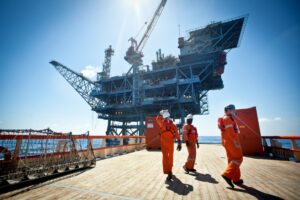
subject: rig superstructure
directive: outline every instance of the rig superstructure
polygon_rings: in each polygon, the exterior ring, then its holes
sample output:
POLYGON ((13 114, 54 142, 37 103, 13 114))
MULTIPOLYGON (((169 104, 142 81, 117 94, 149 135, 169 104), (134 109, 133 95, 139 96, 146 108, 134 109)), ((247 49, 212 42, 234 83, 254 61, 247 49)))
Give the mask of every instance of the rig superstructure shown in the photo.
POLYGON ((247 16, 240 17, 226 21, 212 23, 203 28, 192 30, 186 38, 182 37, 178 38, 178 46, 180 53, 178 57, 170 55, 165 57, 160 50, 156 53, 156 60, 152 64, 152 69, 149 65, 144 65, 142 59, 143 55, 142 50, 154 27, 166 3, 166 0, 162 0, 157 9, 145 32, 140 42, 137 42, 135 38, 130 38, 131 44, 126 53, 125 60, 132 65, 127 73, 121 76, 110 77, 111 59, 114 52, 111 46, 105 50, 105 61, 103 64, 103 71, 97 74, 97 81, 93 81, 76 72, 56 61, 50 62, 71 85, 84 99, 98 115, 98 118, 108 120, 106 135, 144 135, 144 122, 146 116, 154 116, 162 109, 168 109, 173 119, 178 121, 178 126, 184 122, 184 117, 189 113, 196 115, 203 115, 208 114, 208 103, 207 94, 209 90, 215 90, 223 88, 222 74, 224 73, 224 68, 227 63, 226 58, 227 54, 230 49, 238 47, 241 39, 247 16))

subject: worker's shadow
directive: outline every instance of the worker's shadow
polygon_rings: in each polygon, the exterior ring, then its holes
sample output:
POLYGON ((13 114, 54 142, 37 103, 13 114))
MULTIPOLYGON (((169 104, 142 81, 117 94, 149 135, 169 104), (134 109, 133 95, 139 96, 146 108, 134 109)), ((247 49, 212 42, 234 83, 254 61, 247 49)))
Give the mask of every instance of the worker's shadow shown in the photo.
POLYGON ((166 183, 168 186, 166 188, 180 195, 186 195, 190 193, 192 190, 193 192, 193 186, 188 184, 182 183, 177 177, 173 175, 173 180, 169 181, 166 181, 166 183))
POLYGON ((262 200, 282 200, 284 199, 277 196, 260 191, 252 187, 249 187, 245 185, 240 185, 242 186, 238 186, 241 188, 243 189, 241 189, 237 188, 231 189, 235 191, 247 193, 251 195, 257 199, 262 200))
POLYGON ((190 172, 189 174, 196 177, 194 178, 199 181, 206 182, 214 184, 216 184, 220 183, 209 174, 203 174, 196 172, 192 173, 190 172))

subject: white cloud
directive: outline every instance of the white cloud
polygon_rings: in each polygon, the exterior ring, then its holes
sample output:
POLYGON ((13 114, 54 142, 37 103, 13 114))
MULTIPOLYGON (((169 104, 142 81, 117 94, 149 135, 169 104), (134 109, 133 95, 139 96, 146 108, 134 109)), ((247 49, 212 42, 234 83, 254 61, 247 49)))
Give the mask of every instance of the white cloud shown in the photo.
POLYGON ((259 118, 259 122, 270 122, 277 121, 281 121, 281 117, 269 118, 261 117, 263 118, 259 118))
POLYGON ((53 127, 57 127, 59 125, 57 123, 53 123, 52 126, 53 127))
POLYGON ((259 122, 269 122, 272 121, 268 118, 259 118, 259 122))
POLYGON ((82 71, 81 69, 81 74, 86 77, 91 79, 96 77, 98 71, 100 71, 100 67, 90 66, 92 65, 87 65, 82 71))

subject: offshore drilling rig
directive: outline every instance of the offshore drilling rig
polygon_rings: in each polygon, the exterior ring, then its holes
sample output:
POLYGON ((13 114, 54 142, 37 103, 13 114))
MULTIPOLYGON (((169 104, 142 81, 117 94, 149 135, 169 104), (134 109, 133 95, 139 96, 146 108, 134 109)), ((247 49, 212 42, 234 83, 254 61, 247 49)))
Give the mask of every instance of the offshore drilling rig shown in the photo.
POLYGON ((182 37, 178 38, 178 46, 180 53, 178 57, 172 56, 164 56, 160 49, 156 54, 156 61, 152 62, 152 67, 143 64, 143 53, 142 51, 164 8, 167 0, 162 0, 148 25, 144 34, 139 42, 134 38, 130 38, 131 45, 126 52, 125 59, 132 66, 125 75, 110 77, 111 61, 114 51, 111 46, 105 50, 105 60, 103 64, 103 71, 97 74, 97 80, 93 81, 76 72, 56 61, 50 62, 56 69, 82 97, 98 115, 98 118, 108 120, 106 135, 144 135, 144 122, 146 116, 155 116, 162 109, 168 109, 171 114, 171 118, 179 120, 179 126, 184 122, 184 117, 189 113, 196 115, 203 115, 208 114, 208 103, 207 94, 209 90, 223 89, 222 75, 224 72, 224 68, 227 63, 226 58, 227 54, 231 49, 239 46, 247 17, 241 17, 226 21, 212 23, 203 28, 192 30, 187 38, 182 37))

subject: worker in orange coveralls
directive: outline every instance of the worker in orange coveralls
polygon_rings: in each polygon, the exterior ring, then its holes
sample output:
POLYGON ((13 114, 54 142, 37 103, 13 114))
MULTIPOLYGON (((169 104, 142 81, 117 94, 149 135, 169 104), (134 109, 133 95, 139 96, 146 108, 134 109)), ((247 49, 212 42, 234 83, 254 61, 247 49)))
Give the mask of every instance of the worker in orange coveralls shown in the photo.
POLYGON ((194 168, 196 157, 196 144, 198 149, 199 148, 198 137, 197 129, 192 124, 193 120, 193 116, 192 114, 188 114, 186 120, 186 124, 184 124, 182 129, 183 133, 183 140, 186 144, 188 151, 188 157, 186 162, 183 168, 187 173, 192 172, 196 172, 196 168, 195 170, 194 168))
POLYGON ((160 136, 161 143, 161 147, 163 158, 162 156, 163 170, 164 174, 168 174, 167 179, 169 182, 172 178, 173 157, 174 151, 174 140, 175 138, 178 142, 177 150, 180 151, 181 149, 181 143, 180 138, 177 127, 176 126, 170 118, 170 113, 166 110, 162 110, 156 118, 156 120, 159 126, 161 131, 160 136))
POLYGON ((240 170, 240 166, 243 160, 243 155, 240 143, 238 133, 239 135, 239 129, 236 122, 235 123, 234 116, 236 115, 235 106, 233 105, 229 105, 225 107, 225 114, 223 118, 219 118, 218 123, 218 125, 221 131, 222 139, 222 143, 226 151, 228 161, 228 165, 226 169, 223 173, 222 176, 225 180, 231 187, 231 188, 235 188, 233 184, 238 185, 242 185, 244 180, 240 179, 241 174, 240 170))

